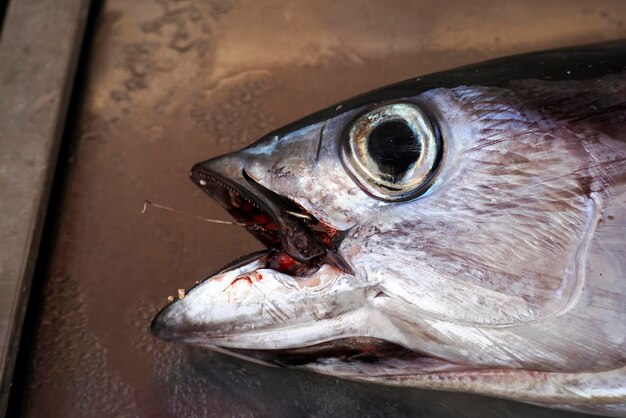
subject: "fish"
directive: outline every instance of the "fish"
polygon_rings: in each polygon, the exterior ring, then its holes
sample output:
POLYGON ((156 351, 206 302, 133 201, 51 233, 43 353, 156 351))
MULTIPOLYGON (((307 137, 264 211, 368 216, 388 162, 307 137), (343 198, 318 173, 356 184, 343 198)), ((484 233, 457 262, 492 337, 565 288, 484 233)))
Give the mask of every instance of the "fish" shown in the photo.
POLYGON ((274 131, 241 150, 195 164, 190 173, 191 180, 217 202, 267 247, 233 262, 184 293, 161 310, 151 324, 152 334, 163 339, 197 345, 269 366, 295 368, 351 380, 395 386, 474 393, 560 409, 626 417, 626 41, 529 53, 480 63, 410 79, 349 99, 274 131))

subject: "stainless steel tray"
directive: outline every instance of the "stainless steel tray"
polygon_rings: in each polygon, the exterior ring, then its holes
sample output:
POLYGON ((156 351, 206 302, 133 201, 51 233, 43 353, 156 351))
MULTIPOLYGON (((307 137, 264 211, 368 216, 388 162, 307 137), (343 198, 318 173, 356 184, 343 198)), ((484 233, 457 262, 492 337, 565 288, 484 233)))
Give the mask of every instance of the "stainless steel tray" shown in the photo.
MULTIPOLYGON (((246 233, 237 229, 206 224, 156 211, 140 214, 144 198, 206 216, 228 216, 189 181, 186 173, 195 162, 241 147, 270 130, 316 110, 372 88, 433 71, 513 53, 623 38, 626 3, 618 1, 529 1, 504 4, 500 1, 355 1, 273 0, 104 0, 100 5, 89 45, 90 59, 84 70, 87 81, 78 112, 69 116, 75 121, 69 152, 60 163, 66 169, 59 203, 49 218, 55 232, 45 277, 35 277, 35 285, 43 291, 36 328, 24 331, 35 338, 33 353, 16 373, 28 376, 24 392, 19 390, 11 405, 23 405, 22 413, 31 417, 69 417, 151 416, 168 417, 240 416, 421 416, 562 417, 574 414, 473 395, 390 388, 343 381, 302 372, 261 367, 199 349, 159 341, 148 333, 152 316, 178 288, 188 287, 234 257, 261 247, 246 233)), ((4 247, 2 257, 26 260, 33 255, 4 247)), ((37 163, 51 168, 54 155, 37 163)), ((47 42, 45 30, 37 42, 47 42)), ((35 191, 26 184, 21 191, 35 191)))

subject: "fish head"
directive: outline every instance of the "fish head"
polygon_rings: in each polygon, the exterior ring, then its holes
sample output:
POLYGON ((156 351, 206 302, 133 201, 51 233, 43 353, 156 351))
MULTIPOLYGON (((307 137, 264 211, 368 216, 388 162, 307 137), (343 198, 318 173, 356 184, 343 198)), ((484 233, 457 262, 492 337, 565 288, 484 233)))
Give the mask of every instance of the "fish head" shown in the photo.
POLYGON ((164 338, 233 350, 284 350, 358 336, 368 319, 363 313, 364 305, 379 292, 363 270, 342 253, 341 246, 352 228, 385 203, 364 192, 355 182, 340 160, 337 136, 345 126, 345 121, 355 117, 353 112, 347 115, 292 131, 284 135, 269 135, 245 149, 200 163, 193 167, 190 174, 192 181, 214 198, 240 222, 249 224, 250 232, 269 248, 243 257, 198 285, 162 311, 153 323, 153 333, 164 338))
MULTIPOLYGON (((595 103, 604 103, 603 91, 614 79, 595 85, 596 93, 585 84, 531 80, 503 87, 465 86, 429 89, 416 95, 364 104, 270 134, 243 150, 196 164, 190 178, 241 222, 247 223, 252 233, 269 249, 244 258, 202 282, 165 308, 153 321, 153 332, 160 337, 219 349, 267 364, 295 366, 342 377, 371 379, 387 383, 395 376, 499 369, 571 372, 621 365, 623 340, 610 339, 611 332, 625 333, 610 315, 600 318, 594 308, 585 305, 585 289, 590 286, 590 252, 617 174, 626 158, 622 142, 612 139, 609 131, 589 135, 588 126, 571 122, 578 108, 554 110, 548 106, 555 96, 597 95, 595 103)), ((612 264, 603 273, 616 277, 623 273, 623 265, 612 264)), ((617 303, 624 300, 620 288, 617 303)))

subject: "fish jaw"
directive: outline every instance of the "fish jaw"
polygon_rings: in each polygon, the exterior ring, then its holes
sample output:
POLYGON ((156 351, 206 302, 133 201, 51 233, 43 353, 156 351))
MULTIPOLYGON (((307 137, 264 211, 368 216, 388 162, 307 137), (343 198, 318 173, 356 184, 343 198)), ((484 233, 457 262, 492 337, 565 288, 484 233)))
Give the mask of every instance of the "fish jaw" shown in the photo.
POLYGON ((197 164, 191 169, 190 177, 200 188, 216 200, 239 221, 248 224, 251 233, 269 248, 245 258, 210 277, 164 308, 153 321, 152 333, 160 338, 207 346, 243 349, 282 349, 315 344, 325 341, 360 334, 361 325, 368 316, 362 312, 367 300, 376 294, 375 288, 355 272, 348 258, 344 257, 338 249, 344 234, 334 224, 319 220, 287 195, 275 193, 261 183, 256 175, 263 156, 275 140, 270 138, 250 148, 197 164))
POLYGON ((152 325, 153 333, 163 339, 206 345, 244 349, 279 349, 310 345, 357 332, 360 326, 359 321, 349 321, 349 327, 345 326, 347 316, 356 319, 364 316, 354 314, 368 297, 368 289, 356 286, 354 280, 334 267, 326 265, 309 277, 296 278, 265 267, 272 256, 272 252, 264 252, 242 266, 217 274, 196 286, 179 299, 167 306, 155 319, 152 325))
MULTIPOLYGON (((372 209, 386 205, 355 189, 355 185, 336 158, 337 142, 332 140, 345 122, 330 121, 327 125, 310 127, 281 138, 266 138, 243 150, 197 164, 190 173, 191 180, 219 203, 239 221, 262 226, 250 232, 269 248, 213 275, 164 308, 153 321, 152 332, 159 338, 205 346, 266 363, 288 365, 291 358, 305 358, 309 368, 340 358, 387 358, 393 353, 400 352, 420 359, 430 356, 404 347, 405 336, 379 308, 381 297, 379 275, 367 271, 352 258, 360 252, 345 253, 342 249, 352 238, 350 231, 368 218, 372 209), (325 190, 323 185, 294 183, 292 175, 280 175, 280 167, 318 170, 334 178, 339 187, 332 191, 325 190), (346 210, 336 210, 304 198, 303 189, 318 195, 329 194, 344 205, 346 210), (308 152, 292 152, 310 146, 319 148, 314 162, 308 152), (313 221, 289 218, 294 211, 310 217, 313 221), (322 247, 323 254, 310 256, 305 251, 322 247), (319 138, 330 137, 320 145, 319 138)), ((368 361, 355 360, 365 369, 368 361)))
POLYGON ((257 363, 298 368, 358 380, 368 376, 376 376, 379 371, 390 368, 392 374, 400 368, 411 369, 414 374, 442 373, 449 371, 477 370, 479 367, 457 363, 421 351, 408 348, 401 327, 379 309, 382 300, 388 299, 375 285, 354 275, 348 275, 332 265, 324 265, 307 277, 296 277, 268 268, 276 254, 270 250, 253 254, 246 260, 205 280, 168 305, 157 315, 152 324, 152 334, 163 339, 203 346, 257 363))

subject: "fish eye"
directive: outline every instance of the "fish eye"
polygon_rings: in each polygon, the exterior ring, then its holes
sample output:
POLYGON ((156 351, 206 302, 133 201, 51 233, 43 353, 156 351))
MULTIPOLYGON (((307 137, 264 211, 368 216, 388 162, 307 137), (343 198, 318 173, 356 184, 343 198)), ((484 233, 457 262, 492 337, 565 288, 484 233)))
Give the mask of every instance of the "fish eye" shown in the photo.
POLYGON ((426 191, 437 170, 442 152, 441 140, 436 126, 420 107, 412 103, 401 102, 382 105, 359 115, 345 128, 341 141, 341 158, 344 166, 360 187, 376 198, 387 201, 400 201, 413 199, 426 191))

